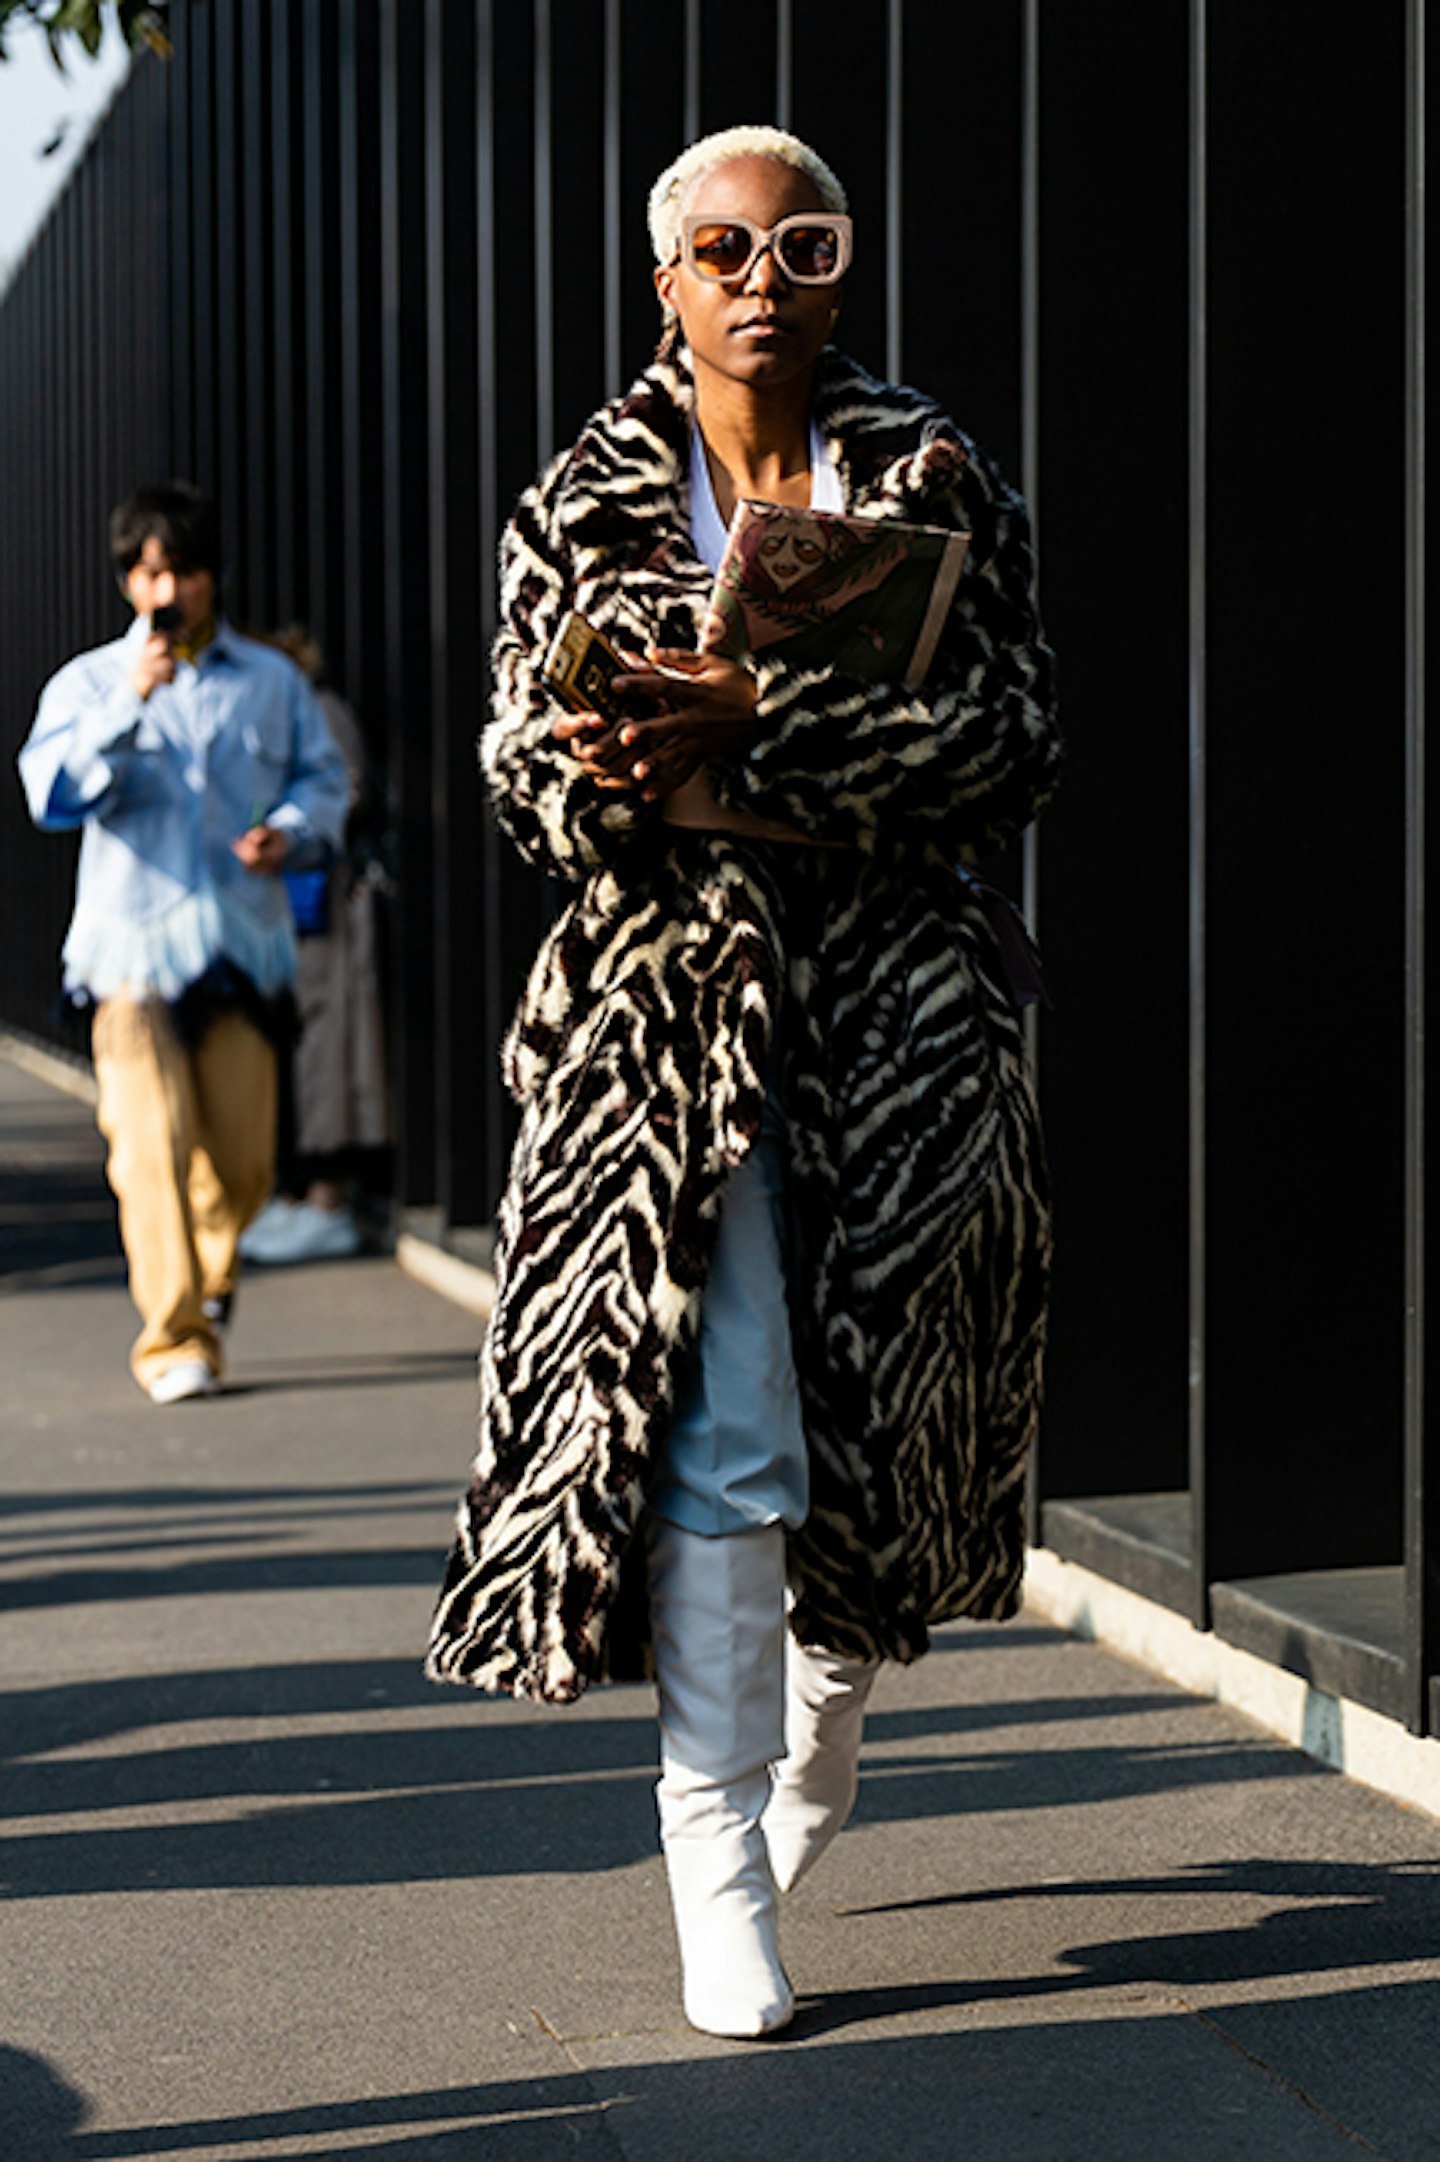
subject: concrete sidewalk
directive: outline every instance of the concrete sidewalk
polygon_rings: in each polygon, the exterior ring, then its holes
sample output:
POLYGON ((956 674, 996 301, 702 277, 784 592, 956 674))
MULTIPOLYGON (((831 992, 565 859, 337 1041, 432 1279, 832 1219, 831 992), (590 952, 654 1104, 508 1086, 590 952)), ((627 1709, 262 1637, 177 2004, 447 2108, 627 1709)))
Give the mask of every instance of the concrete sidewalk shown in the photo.
POLYGON ((4 1659, 0 1973, 0 2157, 5 2162, 384 2156, 403 2162, 838 2162, 894 2155, 908 2162, 1264 2162, 1440 2159, 1440 1825, 1318 1768, 1219 1709, 1035 1622, 944 1631, 933 1657, 878 1684, 856 1824, 787 1907, 786 1954, 803 2006, 790 2035, 753 2047, 706 2040, 684 2025, 654 1824, 655 1737, 648 1690, 599 1690, 563 1713, 427 1686, 417 1667, 473 1428, 475 1322, 376 1259, 248 1276, 238 1305, 231 1386, 221 1400, 154 1410, 127 1377, 133 1322, 89 1112, 0 1061, 0 1642, 4 1659))

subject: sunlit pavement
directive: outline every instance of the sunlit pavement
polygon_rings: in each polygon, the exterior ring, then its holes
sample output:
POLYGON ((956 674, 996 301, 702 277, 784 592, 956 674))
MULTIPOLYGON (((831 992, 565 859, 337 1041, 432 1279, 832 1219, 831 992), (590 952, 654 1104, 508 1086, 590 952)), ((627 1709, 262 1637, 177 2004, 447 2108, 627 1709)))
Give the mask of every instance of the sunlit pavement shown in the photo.
POLYGON ((712 2042, 685 2027, 653 1823, 654 1725, 647 1690, 605 1690, 557 1713, 431 1687, 418 1664, 473 1429, 475 1324, 376 1257, 246 1277, 223 1397, 157 1411, 129 1380, 124 1353, 134 1329, 91 1117, 83 1105, 0 1061, 0 1654, 4 1661, 0 1976, 0 2154, 17 2162, 359 2155, 492 2162, 838 2162, 893 2155, 911 2162, 1353 2162, 1358 2152, 1409 2162, 1440 2156, 1440 1826, 1347 1782, 1099 1650, 1030 1623, 944 1632, 933 1657, 878 1684, 855 1825, 789 1903, 784 1947, 802 2007, 789 2035, 757 2046, 712 2042))

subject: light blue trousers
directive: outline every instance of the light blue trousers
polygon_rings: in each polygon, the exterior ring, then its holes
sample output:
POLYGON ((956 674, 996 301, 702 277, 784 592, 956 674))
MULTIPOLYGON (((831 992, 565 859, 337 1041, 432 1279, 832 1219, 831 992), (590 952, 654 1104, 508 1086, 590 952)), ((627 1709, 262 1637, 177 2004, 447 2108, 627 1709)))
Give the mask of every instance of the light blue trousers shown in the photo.
POLYGON ((651 1505, 664 1519, 701 1536, 722 1536, 777 1522, 797 1528, 808 1509, 808 1464, 786 1300, 785 1130, 778 1104, 768 1094, 760 1133, 746 1160, 731 1174, 725 1189, 712 1269, 706 1285, 696 1355, 678 1396, 651 1505))

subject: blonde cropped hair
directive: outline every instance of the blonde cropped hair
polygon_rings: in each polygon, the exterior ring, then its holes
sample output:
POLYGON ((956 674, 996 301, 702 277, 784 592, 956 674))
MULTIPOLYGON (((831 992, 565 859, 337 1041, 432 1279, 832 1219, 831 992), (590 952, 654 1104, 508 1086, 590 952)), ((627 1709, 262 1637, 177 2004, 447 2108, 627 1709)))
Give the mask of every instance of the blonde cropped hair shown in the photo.
POLYGON ((826 208, 843 213, 849 209, 846 193, 836 174, 816 152, 792 133, 767 125, 741 125, 711 134, 690 145, 656 180, 648 200, 649 229, 657 262, 664 265, 674 260, 679 244, 680 220, 692 189, 704 177, 727 162, 748 157, 770 157, 793 167, 812 180, 826 208))

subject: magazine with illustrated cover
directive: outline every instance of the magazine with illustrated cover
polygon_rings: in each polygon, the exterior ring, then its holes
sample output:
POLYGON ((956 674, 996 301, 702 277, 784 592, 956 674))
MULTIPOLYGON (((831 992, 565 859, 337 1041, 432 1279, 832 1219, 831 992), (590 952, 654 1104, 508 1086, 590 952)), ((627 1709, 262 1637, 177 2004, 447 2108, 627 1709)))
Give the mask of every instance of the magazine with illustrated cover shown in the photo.
POLYGON ((737 504, 711 598, 706 643, 733 658, 762 658, 783 645, 786 665, 827 668, 867 680, 923 683, 949 611, 969 546, 968 533, 746 500, 737 504))

